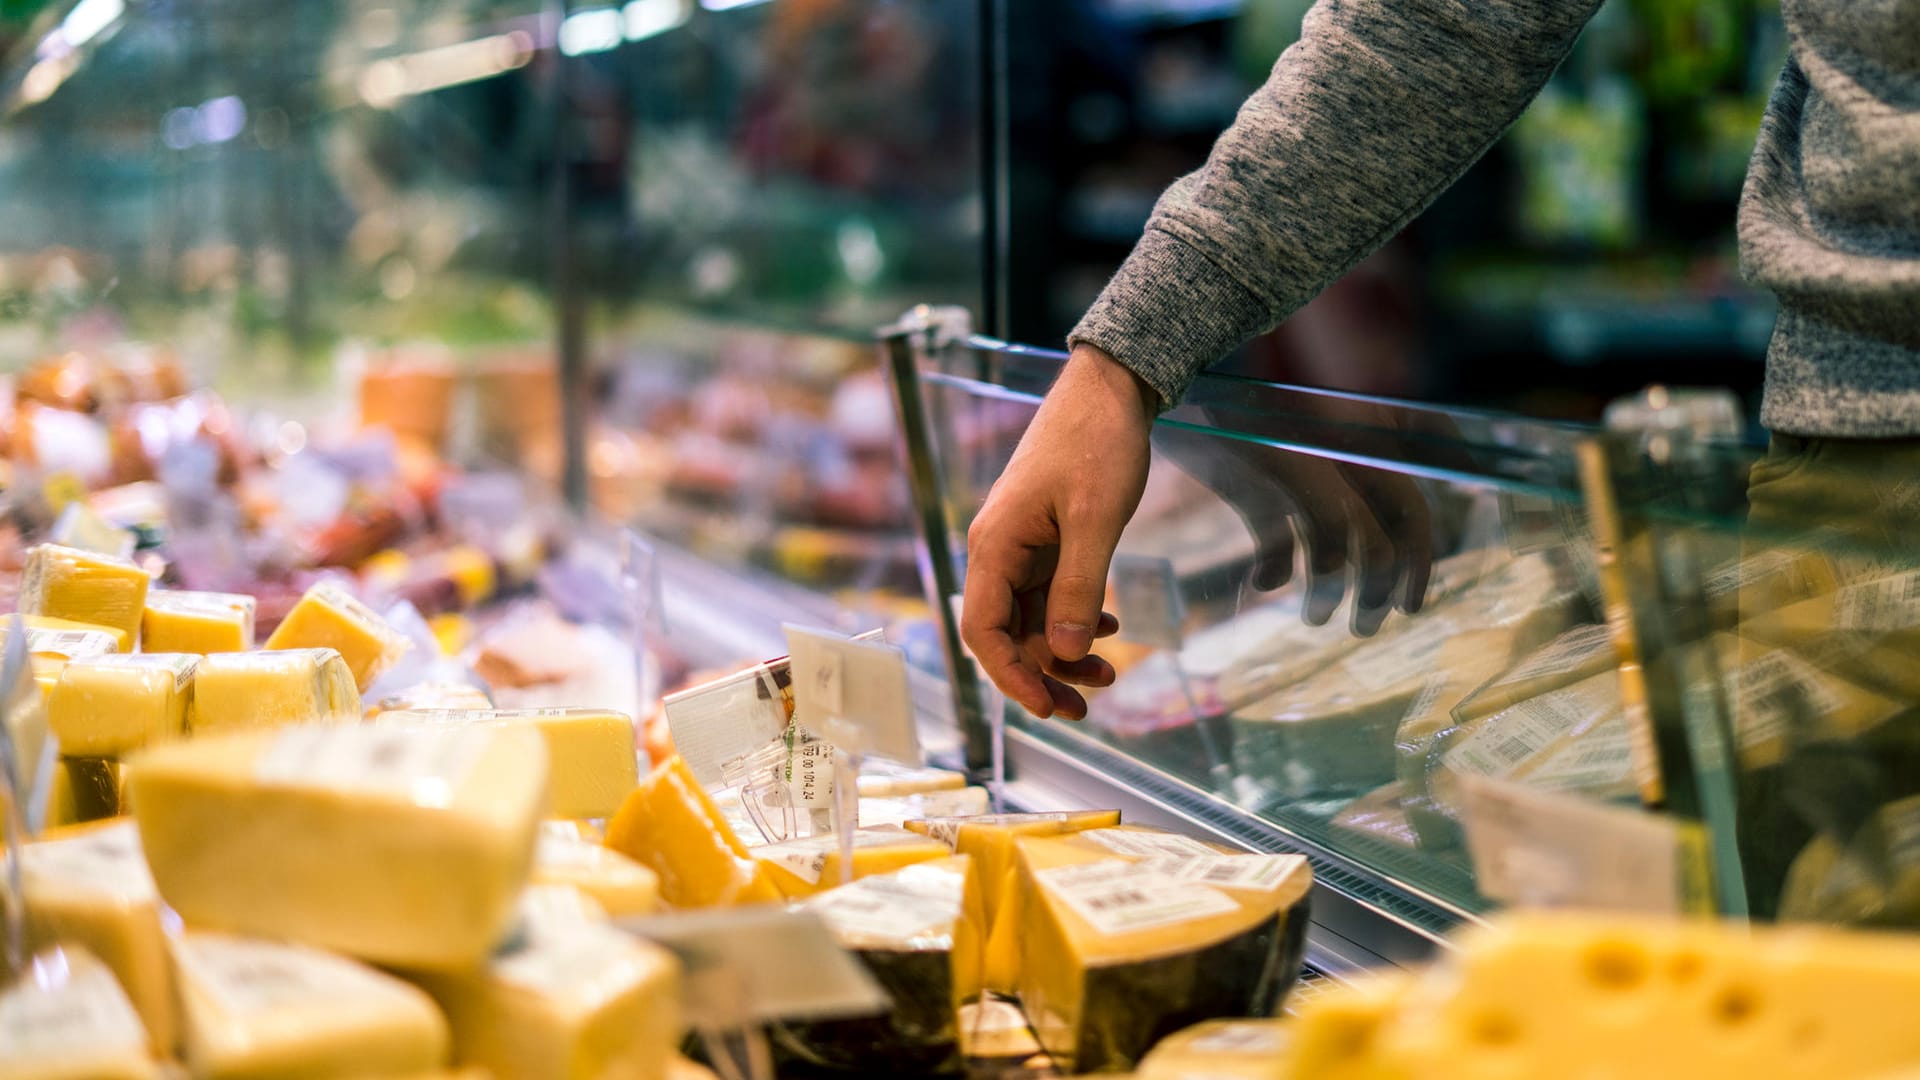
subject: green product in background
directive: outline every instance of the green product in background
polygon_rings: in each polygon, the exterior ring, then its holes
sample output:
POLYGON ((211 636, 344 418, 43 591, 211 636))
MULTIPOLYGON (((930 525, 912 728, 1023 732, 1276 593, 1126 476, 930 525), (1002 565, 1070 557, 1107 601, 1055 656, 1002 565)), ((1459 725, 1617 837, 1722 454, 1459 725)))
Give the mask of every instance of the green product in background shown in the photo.
POLYGON ((1531 240, 1547 243, 1581 243, 1610 248, 1626 248, 1638 239, 1638 186, 1646 132, 1643 105, 1633 86, 1615 75, 1594 79, 1587 95, 1578 98, 1557 84, 1551 85, 1512 128, 1511 140, 1523 176, 1518 225, 1531 240))

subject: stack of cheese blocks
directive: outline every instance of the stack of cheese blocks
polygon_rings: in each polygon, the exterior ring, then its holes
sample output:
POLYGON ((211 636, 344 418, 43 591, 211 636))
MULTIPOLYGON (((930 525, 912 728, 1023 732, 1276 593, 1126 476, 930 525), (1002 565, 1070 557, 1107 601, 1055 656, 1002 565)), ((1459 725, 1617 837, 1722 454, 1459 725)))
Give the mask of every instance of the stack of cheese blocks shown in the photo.
MULTIPOLYGON (((658 873, 663 901, 681 909, 785 901, 820 915, 890 995, 890 1016, 779 1026, 775 1046, 788 1058, 816 1066, 906 1074, 957 1067, 962 1056, 1019 1057, 1044 1051, 1058 1067, 1087 1071, 1128 1068, 1160 1037, 1207 1016, 1271 1016, 1293 982, 1303 951, 1310 872, 1300 856, 1245 855, 1158 830, 1121 824, 1118 811, 991 815, 970 811, 863 827, 850 838, 852 865, 843 867, 840 836, 829 834, 749 848, 718 802, 676 756, 653 769, 608 824, 606 844, 658 873), (1017 1038, 993 1018, 1009 1015, 1008 997, 1025 1011, 1017 1038)), ((863 785, 862 818, 897 800, 961 795, 963 777, 947 774, 863 785)))
POLYGON ((68 768, 91 762, 126 789, 95 810, 124 816, 56 827, 21 851, 33 965, 0 993, 0 1077, 156 1077, 181 1067, 192 1077, 429 1076, 455 1065, 503 1079, 690 1076, 676 1052, 681 1033, 678 965, 669 953, 608 926, 609 916, 653 913, 661 893, 654 873, 602 846, 589 819, 608 815, 637 785, 633 727, 624 715, 588 710, 397 710, 364 722, 358 693, 396 658, 404 640, 372 612, 332 585, 315 586, 259 651, 252 651, 252 598, 154 590, 139 567, 85 552, 43 545, 31 553, 21 601, 32 632, 112 638, 113 648, 71 655, 36 648, 35 667, 68 768))
POLYGON ((1906 935, 1802 927, 1759 928, 1696 920, 1588 913, 1516 912, 1463 932, 1444 960, 1425 970, 1372 975, 1307 1000, 1290 1021, 1203 1024, 1165 1040, 1142 1061, 1135 1075, 1148 1080, 1177 1080, 1200 1076, 1257 1080, 1466 1080, 1573 1076, 1602 1080, 1673 1076, 1699 1080, 1901 1080, 1920 1076, 1920 1033, 1912 1023, 1911 1004, 1920 988, 1920 942, 1906 935))

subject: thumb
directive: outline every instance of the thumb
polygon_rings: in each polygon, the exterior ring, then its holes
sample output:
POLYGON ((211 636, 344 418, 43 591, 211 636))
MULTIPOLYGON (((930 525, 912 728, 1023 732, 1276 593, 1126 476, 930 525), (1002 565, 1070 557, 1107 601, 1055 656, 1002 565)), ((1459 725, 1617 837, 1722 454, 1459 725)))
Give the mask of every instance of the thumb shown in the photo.
POLYGON ((1058 660, 1069 661, 1081 659, 1090 651, 1101 616, 1109 567, 1118 539, 1118 531, 1105 529, 1082 522, 1063 529, 1058 562, 1048 590, 1046 615, 1048 648, 1058 660))

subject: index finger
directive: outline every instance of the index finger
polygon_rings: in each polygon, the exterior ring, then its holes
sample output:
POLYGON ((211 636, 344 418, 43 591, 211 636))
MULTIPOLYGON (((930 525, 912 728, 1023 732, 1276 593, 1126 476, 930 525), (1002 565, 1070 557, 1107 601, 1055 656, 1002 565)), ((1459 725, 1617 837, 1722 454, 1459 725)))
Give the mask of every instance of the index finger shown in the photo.
POLYGON ((989 677, 1001 691, 1037 716, 1044 717, 1053 712, 1053 698, 1037 665, 1016 642, 1013 623, 1016 614, 1014 569, 1023 549, 1003 543, 978 544, 970 551, 961 617, 961 637, 989 677))

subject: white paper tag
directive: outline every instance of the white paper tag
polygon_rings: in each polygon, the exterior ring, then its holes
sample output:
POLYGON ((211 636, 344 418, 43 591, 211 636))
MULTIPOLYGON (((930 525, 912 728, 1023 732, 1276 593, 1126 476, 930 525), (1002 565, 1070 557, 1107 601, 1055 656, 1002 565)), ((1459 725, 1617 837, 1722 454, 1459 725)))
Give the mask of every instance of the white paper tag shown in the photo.
POLYGON ((1834 622, 1837 629, 1876 631, 1898 630, 1920 625, 1920 569, 1844 587, 1835 595, 1834 622))
POLYGON ((365 725, 361 726, 298 726, 281 729, 254 766, 257 778, 268 783, 366 792, 399 797, 420 806, 444 807, 452 804, 456 789, 485 750, 491 735, 483 728, 456 726, 411 728, 365 725))
POLYGON ((1045 869, 1035 874, 1038 882, 1102 934, 1115 935, 1235 912, 1239 906, 1224 893, 1202 885, 1176 881, 1141 871, 1135 863, 1117 859, 1045 869))
POLYGON ((832 931, 820 917, 808 911, 791 911, 775 905, 750 905, 744 907, 677 912, 665 917, 622 921, 621 927, 672 950, 686 967, 686 1015, 704 1017, 709 1023, 721 1027, 783 1019, 797 1020, 885 1013, 890 1000, 858 961, 838 945, 832 931))
POLYGON ((207 995, 215 999, 226 1012, 238 1015, 256 1014, 282 1008, 362 997, 377 977, 347 960, 322 951, 288 943, 209 935, 193 935, 177 942, 175 956, 207 995))
POLYGON ((919 763, 920 750, 904 653, 882 643, 845 638, 831 633, 788 625, 786 631, 790 653, 796 721, 826 736, 849 753, 871 755, 905 763, 919 763))
POLYGON ((1114 827, 1083 832, 1078 835, 1118 853, 1139 857, 1162 855, 1209 855, 1220 854, 1214 848, 1193 839, 1178 834, 1150 832, 1114 827))
POLYGON ((1702 583, 1703 594, 1709 598, 1717 598, 1731 595, 1761 580, 1786 570, 1794 561, 1792 556, 1784 550, 1772 549, 1747 558, 1738 559, 1722 566, 1706 576, 1702 583))
POLYGON ((1685 893, 1681 869, 1684 848, 1674 819, 1482 776, 1462 776, 1464 828, 1479 891, 1491 900, 1525 906, 1571 906, 1667 913, 1683 910, 1685 893))
POLYGON ((1623 714, 1605 719, 1516 778, 1530 788, 1563 791, 1580 791, 1591 797, 1629 794, 1634 790, 1632 732, 1623 714))
POLYGON ((1584 724, 1598 722, 1619 712, 1617 699, 1584 683, 1525 700, 1484 720, 1470 735, 1442 754, 1442 764, 1456 772, 1501 776, 1511 773, 1584 724))
POLYGON ((1183 599, 1171 559, 1121 554, 1112 558, 1110 574, 1123 635, 1126 640, 1160 648, 1179 650, 1183 645, 1185 616, 1183 599))
POLYGON ((33 959, 26 972, 0 994, 0 1046, 7 1061, 59 1060, 82 1050, 97 1053, 113 1048, 144 1049, 147 1039, 142 1022, 110 969, 93 960, 70 956, 63 951, 48 951, 33 959))
POLYGON ((30 843, 22 847, 22 869, 27 876, 100 891, 130 902, 143 902, 157 895, 136 825, 130 820, 68 838, 30 843))
MULTIPOLYGON (((810 883, 818 883, 829 858, 841 850, 841 837, 837 832, 819 835, 753 848, 750 854, 759 859, 774 862, 810 883)), ((925 838, 907 831, 890 829, 860 829, 852 834, 851 840, 853 849, 863 849, 912 845, 925 842, 925 838)))
POLYGON ((729 761, 748 755, 782 736, 790 721, 784 696, 773 666, 765 664, 665 697, 663 707, 674 741, 674 746, 703 788, 722 787, 724 768, 729 761))
POLYGON ((833 747, 825 741, 812 740, 803 742, 793 750, 785 778, 793 806, 808 808, 830 808, 833 804, 835 787, 833 747))
POLYGON ((1762 654, 1737 668, 1728 678, 1728 696, 1734 702, 1738 744, 1742 751, 1786 737, 1792 724, 1798 721, 1816 721, 1840 712, 1844 703, 1815 669, 1799 658, 1781 649, 1762 654))
POLYGON ((1143 871, 1157 874, 1176 881, 1191 882, 1223 888, 1271 891, 1297 873, 1305 863, 1304 856, 1261 854, 1230 855, 1210 854, 1206 855, 1167 855, 1151 857, 1136 864, 1143 871))
POLYGON ((26 632, 27 652, 32 655, 57 656, 72 660, 110 655, 118 653, 118 641, 112 633, 105 631, 28 628, 26 632))
POLYGON ((949 870, 926 867, 910 867, 898 873, 868 877, 834 889, 808 902, 805 907, 822 917, 837 933, 906 941, 932 931, 947 937, 963 910, 965 877, 949 870))
POLYGON ((1270 1024, 1247 1023, 1228 1023, 1191 1042, 1187 1048, 1193 1052, 1205 1054, 1266 1055, 1279 1054, 1288 1045, 1283 1030, 1270 1024))

